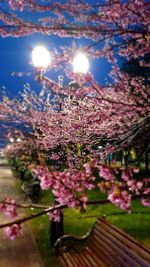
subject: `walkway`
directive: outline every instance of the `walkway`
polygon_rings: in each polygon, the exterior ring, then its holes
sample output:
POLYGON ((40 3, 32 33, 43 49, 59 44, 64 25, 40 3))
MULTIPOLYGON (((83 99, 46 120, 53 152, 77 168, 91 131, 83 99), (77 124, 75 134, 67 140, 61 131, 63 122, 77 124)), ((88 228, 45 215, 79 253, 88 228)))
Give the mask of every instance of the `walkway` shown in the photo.
MULTIPOLYGON (((12 241, 7 238, 3 229, 0 229, 0 267, 43 267, 43 265, 39 254, 37 249, 36 244, 31 231, 29 227, 28 223, 26 223, 22 225, 23 228, 22 235, 16 239, 17 240, 12 241)), ((15 186, 15 180, 12 175, 12 173, 9 167, 4 159, 0 159, 0 200, 4 199, 8 195, 18 200, 19 196, 16 191, 15 186)), ((0 216, 0 223, 2 223, 6 222, 6 220, 1 214, 0 216)), ((20 215, 22 215, 23 211, 20 211, 20 215)))

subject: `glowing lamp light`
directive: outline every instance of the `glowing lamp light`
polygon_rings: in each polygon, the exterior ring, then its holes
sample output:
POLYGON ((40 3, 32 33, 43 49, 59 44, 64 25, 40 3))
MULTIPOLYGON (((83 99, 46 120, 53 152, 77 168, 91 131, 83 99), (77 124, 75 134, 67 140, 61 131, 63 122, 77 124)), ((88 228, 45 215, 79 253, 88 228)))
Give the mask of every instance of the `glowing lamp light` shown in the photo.
POLYGON ((88 72, 89 66, 89 61, 86 55, 82 53, 78 53, 74 58, 73 63, 73 68, 75 73, 81 73, 86 74, 88 72))
POLYGON ((21 138, 18 137, 16 141, 19 143, 20 141, 21 143, 21 138))
POLYGON ((13 143, 14 142, 14 138, 10 138, 10 142, 13 143))
POLYGON ((32 60, 34 67, 41 68, 46 68, 50 65, 51 59, 49 51, 43 46, 39 46, 35 47, 32 51, 32 60))

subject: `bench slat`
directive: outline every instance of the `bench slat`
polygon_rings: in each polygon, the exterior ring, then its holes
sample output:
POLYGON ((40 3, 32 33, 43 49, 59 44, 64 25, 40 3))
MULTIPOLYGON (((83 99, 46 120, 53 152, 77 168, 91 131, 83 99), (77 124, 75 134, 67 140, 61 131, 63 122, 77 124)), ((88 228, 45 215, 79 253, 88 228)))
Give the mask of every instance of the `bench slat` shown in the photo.
POLYGON ((61 266, 69 267, 68 266, 65 259, 64 259, 62 255, 57 258, 59 259, 61 266))
POLYGON ((82 261, 81 257, 79 257, 78 253, 72 252, 70 253, 74 261, 75 265, 75 267, 80 267, 78 266, 85 267, 86 266, 84 262, 82 261))
MULTIPOLYGON (((97 252, 98 254, 100 249, 101 250, 105 256, 103 260, 104 260, 104 263, 106 260, 108 265, 110 261, 111 262, 115 265, 117 264, 119 266, 127 266, 127 262, 129 263, 129 259, 128 258, 128 262, 126 258, 125 260, 123 256, 118 253, 116 252, 118 251, 113 250, 113 248, 108 245, 110 244, 108 244, 104 242, 103 242, 101 246, 97 247, 97 252)), ((93 238, 93 242, 95 243, 96 246, 97 241, 98 240, 93 238)), ((136 266, 138 265, 133 263, 135 262, 132 262, 132 266, 136 266)))
MULTIPOLYGON (((119 250, 121 255, 121 256, 125 258, 126 259, 128 259, 128 261, 133 261, 137 264, 139 264, 139 266, 147 266, 147 265, 146 261, 137 255, 137 253, 135 253, 135 251, 129 249, 125 244, 120 242, 118 239, 111 239, 111 233, 110 235, 107 231, 106 237, 109 238, 110 242, 112 240, 112 247, 118 251, 119 254, 119 250)), ((104 233, 105 235, 105 232, 104 233)))
MULTIPOLYGON (((95 226, 95 230, 97 229, 98 232, 102 230, 103 228, 104 234, 105 232, 107 236, 109 233, 109 238, 114 240, 114 242, 120 246, 124 250, 133 256, 135 256, 136 260, 140 263, 145 261, 150 263, 150 250, 148 253, 148 249, 143 246, 139 243, 137 243, 134 239, 134 245, 132 242, 132 237, 130 240, 130 237, 123 235, 122 236, 122 232, 118 231, 116 231, 116 229, 112 227, 108 227, 110 226, 104 223, 100 224, 99 223, 98 229, 96 225, 95 226)), ((123 233, 124 235, 124 232, 123 233)))
POLYGON ((63 252, 63 257, 67 263, 68 267, 77 267, 77 264, 76 266, 71 256, 71 253, 67 252, 65 252, 64 254, 63 252))
POLYGON ((116 266, 117 262, 115 258, 111 257, 110 259, 110 253, 105 249, 107 248, 105 248, 101 246, 102 247, 97 247, 96 244, 95 240, 93 238, 89 244, 89 248, 91 248, 91 250, 98 256, 96 257, 100 257, 104 264, 105 267, 105 265, 110 267, 111 266, 116 266))
POLYGON ((63 253, 62 257, 58 257, 62 259, 62 262, 63 266, 66 266, 65 263, 66 260, 67 262, 67 266, 81 267, 105 267, 108 265, 105 265, 103 261, 102 261, 94 254, 93 253, 89 248, 85 248, 85 250, 81 253, 69 252, 71 253, 65 252, 63 253))
POLYGON ((92 237, 96 240, 97 243, 98 241, 100 245, 100 243, 99 239, 101 239, 101 246, 103 246, 109 253, 108 257, 109 257, 110 261, 113 257, 114 258, 116 262, 122 264, 126 263, 127 265, 127 263, 134 267, 134 266, 137 267, 137 262, 126 254, 121 249, 115 245, 116 244, 112 242, 114 241, 107 239, 109 238, 105 236, 101 233, 102 234, 98 233, 99 234, 92 237))
MULTIPOLYGON (((86 257, 84 254, 80 253, 75 253, 77 254, 76 257, 77 257, 80 264, 79 263, 78 267, 80 266, 89 267, 91 266, 88 260, 89 256, 89 254, 86 254, 86 257), (84 266, 83 264, 84 262, 84 266)), ((96 265, 92 266, 95 267, 95 266, 96 265)))
POLYGON ((132 237, 124 232, 123 230, 119 229, 113 225, 111 224, 107 221, 103 219, 99 219, 96 223, 95 225, 98 224, 105 229, 107 230, 105 231, 112 231, 117 238, 119 237, 120 239, 124 241, 125 239, 125 242, 129 242, 129 246, 134 249, 137 248, 138 251, 142 251, 142 253, 144 253, 150 257, 150 249, 144 246, 140 243, 138 242, 132 237))
POLYGON ((99 265, 99 267, 104 267, 108 266, 104 264, 102 257, 97 257, 94 252, 93 250, 92 250, 88 247, 87 246, 83 252, 83 253, 86 257, 87 251, 89 255, 89 257, 88 258, 91 264, 92 261, 92 265, 90 266, 97 266, 98 263, 99 265))

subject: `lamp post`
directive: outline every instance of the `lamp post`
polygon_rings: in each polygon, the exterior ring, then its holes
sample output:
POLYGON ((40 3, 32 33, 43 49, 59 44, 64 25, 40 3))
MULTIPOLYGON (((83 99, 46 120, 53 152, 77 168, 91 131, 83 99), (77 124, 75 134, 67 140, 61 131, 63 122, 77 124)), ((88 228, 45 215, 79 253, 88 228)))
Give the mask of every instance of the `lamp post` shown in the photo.
MULTIPOLYGON (((46 70, 50 65, 51 61, 51 57, 49 51, 45 48, 41 46, 37 46, 32 52, 32 61, 34 66, 37 70, 37 75, 38 81, 40 81, 42 73, 42 71, 46 70)), ((81 53, 77 53, 79 54, 76 54, 73 60, 73 69, 75 73, 82 74, 86 74, 89 68, 89 63, 88 59, 85 54, 81 53)), ((57 222, 53 220, 51 221, 50 230, 50 241, 51 245, 55 245, 54 244, 58 238, 60 238, 63 234, 63 212, 60 212, 60 222, 57 222)), ((59 74, 58 79, 60 90, 63 86, 63 76, 59 74)), ((59 94, 60 99, 61 98, 61 94, 59 94)), ((71 86, 74 87, 73 83, 71 86)), ((61 104, 60 106, 60 111, 61 109, 61 104)))
MULTIPOLYGON (((37 79, 40 83, 42 77, 42 73, 50 66, 51 62, 51 55, 48 49, 45 47, 41 45, 37 45, 32 51, 32 61, 33 65, 36 69, 37 75, 37 79)), ((61 89, 63 86, 63 75, 59 75, 58 78, 58 82, 61 89)), ((40 96, 42 96, 45 88, 43 86, 43 89, 40 94, 40 96)), ((48 80, 47 76, 46 79, 47 80, 48 80)))
MULTIPOLYGON (((37 45, 32 51, 31 58, 32 56, 32 63, 36 70, 36 77, 39 83, 41 82, 42 74, 50 65, 51 63, 51 57, 50 53, 46 47, 42 45, 37 45)), ((40 96, 43 96, 45 89, 44 85, 40 93, 40 96)))
MULTIPOLYGON (((41 46, 36 46, 32 51, 32 62, 37 72, 37 79, 40 83, 42 76, 42 72, 44 72, 50 65, 51 61, 51 57, 50 53, 45 47, 41 46)), ((51 222, 50 227, 50 244, 53 245, 55 245, 54 244, 58 238, 60 238, 63 234, 63 214, 64 213, 60 212, 60 221, 58 222, 54 221, 54 218, 51 222)), ((61 89, 63 86, 63 76, 61 75, 58 76, 58 82, 61 89)), ((40 96, 42 96, 45 88, 44 87, 40 94, 40 96)), ((47 76, 46 79, 48 79, 47 76)), ((60 98, 60 95, 59 96, 60 98)))

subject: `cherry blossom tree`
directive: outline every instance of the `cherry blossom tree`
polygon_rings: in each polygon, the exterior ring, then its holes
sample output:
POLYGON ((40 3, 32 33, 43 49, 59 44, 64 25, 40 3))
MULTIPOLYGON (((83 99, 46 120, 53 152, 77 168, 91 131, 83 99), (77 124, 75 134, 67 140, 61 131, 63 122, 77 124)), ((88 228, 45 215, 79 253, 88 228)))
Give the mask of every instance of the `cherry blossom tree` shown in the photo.
MULTIPOLYGON (((79 49, 74 42, 58 51, 53 51, 53 64, 48 68, 58 70, 63 68, 68 79, 74 81, 74 85, 69 84, 64 86, 63 92, 58 83, 44 76, 39 76, 39 82, 47 88, 42 100, 33 92, 25 92, 21 101, 11 100, 5 97, 0 106, 0 119, 4 125, 8 124, 13 121, 16 125, 22 125, 31 130, 34 137, 34 146, 38 150, 44 152, 45 158, 50 157, 58 162, 64 155, 66 163, 64 167, 57 170, 43 163, 33 168, 32 173, 40 178, 41 188, 52 190, 56 200, 61 204, 56 208, 81 206, 85 209, 88 202, 87 191, 96 187, 93 169, 97 168, 99 175, 99 181, 98 186, 102 192, 107 192, 108 200, 129 213, 132 196, 145 196, 142 200, 143 205, 149 205, 149 188, 147 180, 134 180, 134 176, 138 169, 132 166, 120 169, 108 167, 103 160, 111 152, 115 152, 133 145, 138 145, 149 141, 149 95, 149 83, 144 84, 142 77, 133 77, 121 71, 118 62, 118 58, 139 59, 139 64, 143 65, 148 64, 144 61, 145 55, 149 53, 149 17, 149 3, 141 0, 136 1, 132 0, 128 2, 111 0, 95 2, 73 0, 65 1, 35 1, 31 0, 23 1, 10 0, 1 2, 0 13, 0 36, 5 37, 18 37, 33 34, 37 32, 49 36, 54 34, 60 37, 77 38, 86 38, 87 45, 79 49), (85 52, 89 58, 98 59, 105 56, 112 66, 110 75, 112 82, 103 88, 90 73, 83 74, 73 73, 70 68, 74 55, 81 51, 85 52), (51 103, 49 96, 50 91, 57 96, 57 103, 51 103), (25 19, 23 15, 27 10, 31 16, 29 20, 25 19), (32 20, 32 15, 36 11, 38 15, 36 20, 32 20)), ((14 200, 6 199, 0 203, 0 210, 9 217, 16 217, 17 204, 14 200)), ((21 232, 20 224, 24 220, 15 220, 7 230, 7 235, 12 239, 21 232)), ((42 212, 49 213, 49 217, 59 221, 59 209, 48 208, 42 212)))

